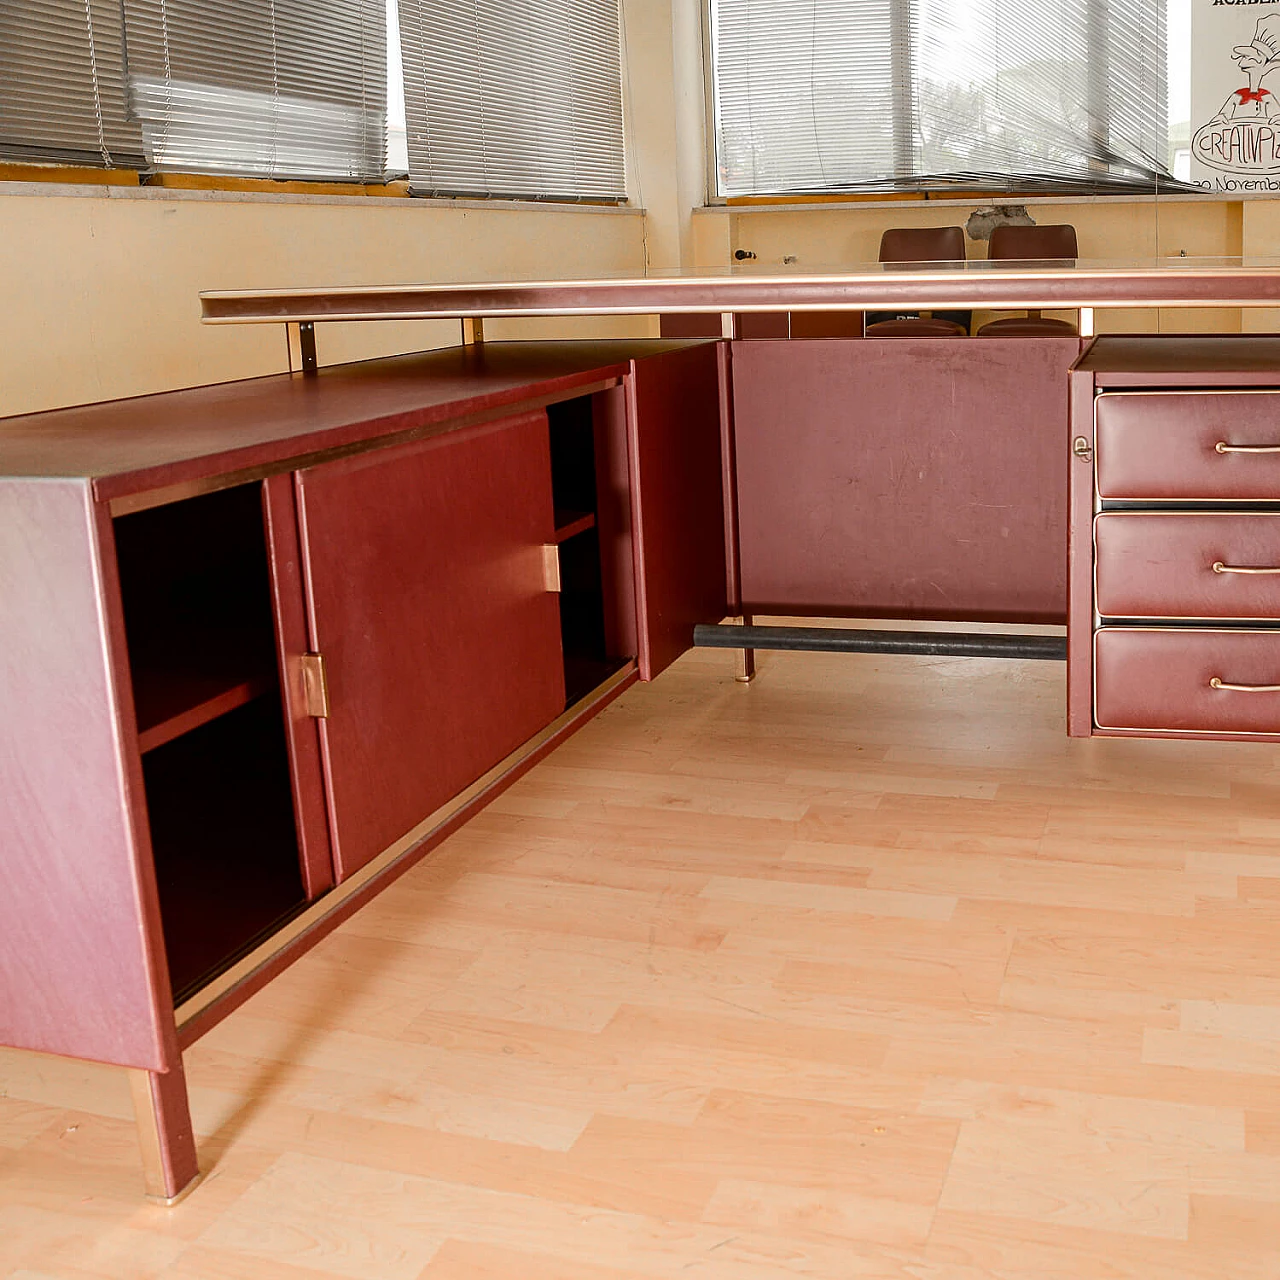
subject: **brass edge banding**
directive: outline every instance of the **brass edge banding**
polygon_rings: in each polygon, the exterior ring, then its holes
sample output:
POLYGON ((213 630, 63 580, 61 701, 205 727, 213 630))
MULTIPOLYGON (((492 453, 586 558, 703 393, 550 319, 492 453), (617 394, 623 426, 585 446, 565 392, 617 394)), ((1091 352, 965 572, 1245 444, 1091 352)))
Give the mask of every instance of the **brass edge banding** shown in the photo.
POLYGON ((637 663, 630 661, 465 789, 428 816, 354 874, 321 896, 268 940, 174 1010, 177 1033, 181 1040, 186 1025, 217 1003, 307 932, 323 921, 359 891, 388 872, 403 859, 411 857, 417 846, 580 716, 634 676, 637 663))
MULTIPOLYGON (((1094 727, 1105 732, 1177 738, 1203 737, 1210 738, 1232 737, 1265 740, 1280 738, 1280 730, 1273 733, 1256 730, 1206 729, 1173 729, 1150 726, 1131 726, 1105 725, 1097 718, 1097 638, 1106 631, 1140 632, 1162 634, 1179 634, 1166 628, 1138 626, 1122 627, 1097 627, 1092 636, 1091 650, 1093 659, 1091 677, 1094 727)), ((1193 634, 1236 634, 1280 636, 1279 629, 1256 628, 1240 631, 1219 627, 1195 628, 1193 634)))
MULTIPOLYGON (((1137 495, 1101 494, 1097 471, 1100 451, 1097 440, 1097 420, 1098 402, 1105 397, 1121 397, 1218 396, 1271 396, 1280 399, 1280 389, 1267 387, 1245 388, 1202 388, 1154 389, 1141 388, 1106 390, 1097 393, 1094 398, 1094 436, 1095 494, 1098 502, 1153 502, 1176 503, 1202 502, 1209 503, 1243 503, 1280 505, 1280 496, 1264 498, 1241 498, 1218 495, 1200 496, 1154 497, 1150 495, 1137 495)), ((1181 514, 1169 511, 1160 512, 1152 511, 1151 514, 1181 514)))
MULTIPOLYGON (((1095 511, 1091 536, 1093 556, 1092 572, 1095 630, 1103 626, 1148 630, 1163 630, 1163 628, 1125 627, 1127 621, 1144 622, 1167 622, 1192 625, 1196 630, 1223 630, 1217 624, 1228 622, 1254 623, 1261 621, 1276 621, 1275 614, 1245 615, 1216 615, 1209 617, 1198 615, 1145 614, 1139 615, 1104 614, 1097 607, 1098 595, 1098 525, 1100 516, 1128 518, 1133 517, 1146 518, 1154 516, 1180 518, 1208 515, 1249 519, 1274 519, 1280 522, 1280 510, 1273 512, 1247 511, 1195 511, 1173 510, 1129 511, 1095 511)), ((1240 630, 1260 633, 1271 628, 1247 627, 1240 630)))

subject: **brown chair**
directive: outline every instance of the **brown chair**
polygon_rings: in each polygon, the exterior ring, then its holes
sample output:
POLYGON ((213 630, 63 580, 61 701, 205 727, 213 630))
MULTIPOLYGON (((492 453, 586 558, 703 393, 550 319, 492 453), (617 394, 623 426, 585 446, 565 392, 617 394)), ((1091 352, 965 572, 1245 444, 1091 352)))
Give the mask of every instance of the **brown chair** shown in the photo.
MULTIPOLYGON (((916 263, 965 261, 964 230, 959 226, 918 228, 895 228, 883 232, 878 258, 881 263, 916 263)), ((868 314, 865 331, 866 337, 950 337, 967 335, 970 313, 964 312, 934 313, 931 319, 912 313, 901 314, 887 313, 868 314)))
MULTIPOLYGON (((1038 261, 1058 265, 1074 262, 1078 255, 1077 239, 1074 227, 1066 224, 1040 226, 1004 225, 994 228, 990 237, 988 259, 1004 261, 1038 261)), ((1042 316, 1040 310, 1030 310, 1023 316, 996 320, 983 325, 978 332, 979 337, 1077 336, 1079 328, 1067 321, 1042 316)))

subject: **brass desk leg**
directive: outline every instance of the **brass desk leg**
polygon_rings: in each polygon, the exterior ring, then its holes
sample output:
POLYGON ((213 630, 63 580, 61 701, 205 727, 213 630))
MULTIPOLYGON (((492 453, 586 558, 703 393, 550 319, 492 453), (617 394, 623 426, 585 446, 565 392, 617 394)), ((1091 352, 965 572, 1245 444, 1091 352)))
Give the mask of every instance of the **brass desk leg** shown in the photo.
POLYGON ((462 345, 466 346, 482 344, 484 340, 483 317, 462 317, 461 324, 462 345))
MULTIPOLYGON (((736 650, 736 664, 735 681, 749 685, 754 679, 756 674, 755 650, 751 649, 736 650)), ((733 620, 743 625, 752 625, 751 614, 733 620)))
POLYGON ((200 1177, 183 1068, 180 1061, 175 1068, 165 1073, 134 1069, 128 1071, 136 1115, 144 1169, 145 1189, 148 1199, 167 1205, 175 1204, 194 1188, 200 1177))

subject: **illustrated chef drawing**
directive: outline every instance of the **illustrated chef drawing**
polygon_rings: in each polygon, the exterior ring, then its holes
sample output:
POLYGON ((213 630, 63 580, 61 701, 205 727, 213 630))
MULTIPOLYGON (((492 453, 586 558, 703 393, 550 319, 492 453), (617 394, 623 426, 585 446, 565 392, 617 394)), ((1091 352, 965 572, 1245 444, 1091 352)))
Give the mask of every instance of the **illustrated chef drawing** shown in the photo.
POLYGON ((1211 123, 1216 123, 1247 119, 1280 120, 1280 106, 1274 93, 1263 85, 1263 80, 1280 65, 1280 13, 1273 12, 1259 17, 1251 44, 1234 46, 1233 57, 1246 77, 1248 84, 1232 92, 1211 123))

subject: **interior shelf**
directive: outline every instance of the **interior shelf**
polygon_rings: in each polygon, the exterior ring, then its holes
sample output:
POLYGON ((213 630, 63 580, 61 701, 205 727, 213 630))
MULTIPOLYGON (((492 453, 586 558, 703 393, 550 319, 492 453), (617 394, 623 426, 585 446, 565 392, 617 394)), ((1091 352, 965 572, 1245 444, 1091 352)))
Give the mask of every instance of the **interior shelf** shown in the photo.
POLYGON ((596 516, 594 511, 583 512, 558 508, 555 512, 555 529, 554 540, 556 545, 596 527, 596 516))
POLYGON ((608 652, 604 621, 604 596, 598 515, 595 427, 591 397, 582 397, 548 406, 556 542, 560 548, 560 607, 566 707, 587 695, 627 661, 608 652))
POLYGON ((262 697, 184 734, 145 755, 143 769, 152 846, 173 999, 178 1004, 236 961, 275 927, 305 905, 281 711, 276 698, 262 697))
POLYGON ((118 518, 115 530, 140 749, 146 753, 251 701, 278 685, 259 486, 247 485, 118 518))
POLYGON ((275 679, 269 674, 242 676, 167 668, 153 669, 137 672, 134 688, 140 750, 144 754, 265 694, 275 688, 275 679))
POLYGON ((179 1004, 306 904, 279 681, 261 485, 250 483, 116 518, 113 524, 152 852, 173 998, 179 1004))

